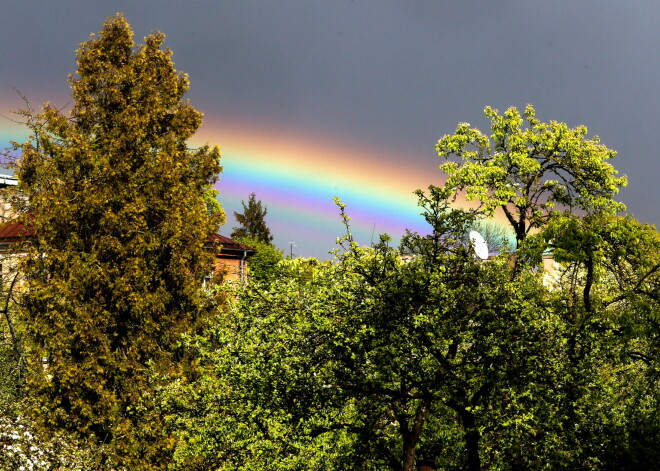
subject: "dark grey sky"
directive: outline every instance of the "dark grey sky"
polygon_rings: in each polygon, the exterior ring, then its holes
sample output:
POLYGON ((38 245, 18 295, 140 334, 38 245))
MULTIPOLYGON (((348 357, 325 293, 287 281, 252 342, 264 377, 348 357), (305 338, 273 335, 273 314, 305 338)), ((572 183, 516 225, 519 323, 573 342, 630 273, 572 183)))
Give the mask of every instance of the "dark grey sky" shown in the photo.
MULTIPOLYGON (((660 194, 657 183, 660 166, 657 149, 660 65, 660 1, 610 0, 535 1, 368 1, 364 0, 272 1, 142 1, 4 0, 0 22, 0 102, 3 114, 20 105, 11 88, 17 86, 36 103, 49 99, 64 103, 67 95, 66 75, 75 70, 74 47, 100 28, 105 17, 122 10, 134 28, 138 40, 154 28, 166 32, 178 68, 190 74, 192 85, 189 99, 213 121, 254 123, 255 130, 268 128, 382 149, 402 157, 389 165, 435 169, 438 163, 433 150, 436 140, 464 120, 485 129, 482 108, 487 105, 501 109, 533 103, 540 119, 564 121, 571 125, 584 124, 608 146, 620 152, 612 164, 629 177, 629 186, 620 196, 639 220, 660 224, 660 194)), ((326 246, 304 245, 303 255, 318 255, 326 246)), ((296 234, 283 233, 278 241, 282 247, 296 234)), ((225 204, 230 213, 236 208, 236 197, 225 204)))

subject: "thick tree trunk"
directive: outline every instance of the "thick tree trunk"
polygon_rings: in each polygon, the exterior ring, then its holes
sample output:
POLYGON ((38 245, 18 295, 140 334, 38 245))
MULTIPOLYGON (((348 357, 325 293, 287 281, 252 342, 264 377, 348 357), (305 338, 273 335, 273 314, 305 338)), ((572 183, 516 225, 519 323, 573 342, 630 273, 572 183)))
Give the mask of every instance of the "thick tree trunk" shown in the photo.
POLYGON ((480 438, 478 428, 477 430, 474 414, 467 410, 464 409, 459 413, 464 431, 464 436, 466 444, 468 471, 481 471, 481 466, 479 452, 479 442, 480 438))
POLYGON ((404 451, 402 471, 414 471, 415 467, 415 457, 416 455, 415 444, 409 443, 404 443, 404 451))
POLYGON ((433 471, 437 468, 436 464, 434 460, 422 460, 419 464, 419 471, 433 471))
POLYGON ((474 414, 471 412, 463 405, 454 400, 450 400, 445 404, 455 411, 458 415, 464 430, 464 438, 466 445, 466 453, 468 469, 470 471, 481 471, 481 465, 479 451, 479 446, 480 436, 479 431, 476 425, 476 420, 474 414))
POLYGON ((426 399, 421 401, 417 410, 412 428, 409 432, 404 434, 402 471, 415 471, 416 457, 416 446, 422 431, 424 423, 428 415, 430 407, 430 400, 426 399))

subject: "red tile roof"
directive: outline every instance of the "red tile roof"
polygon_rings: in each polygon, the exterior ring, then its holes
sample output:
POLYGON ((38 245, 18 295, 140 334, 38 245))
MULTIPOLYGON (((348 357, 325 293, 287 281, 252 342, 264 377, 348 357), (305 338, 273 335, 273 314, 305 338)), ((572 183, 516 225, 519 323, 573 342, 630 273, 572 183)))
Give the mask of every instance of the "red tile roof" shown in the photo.
POLYGON ((255 252, 255 249, 229 238, 216 233, 217 234, 211 234, 207 239, 207 244, 216 244, 222 246, 222 251, 243 251, 247 252, 251 254, 255 252))
POLYGON ((0 242, 11 242, 18 241, 27 237, 31 237, 35 235, 35 232, 31 229, 26 229, 24 224, 18 220, 13 220, 0 225, 0 242))

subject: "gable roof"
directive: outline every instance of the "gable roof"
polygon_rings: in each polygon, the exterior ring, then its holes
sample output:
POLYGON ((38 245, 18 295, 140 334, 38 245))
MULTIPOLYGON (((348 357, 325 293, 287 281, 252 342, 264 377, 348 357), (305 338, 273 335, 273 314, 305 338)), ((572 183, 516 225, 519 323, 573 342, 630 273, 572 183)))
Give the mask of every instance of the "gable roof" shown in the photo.
POLYGON ((246 245, 225 236, 219 234, 215 233, 208 236, 204 247, 208 247, 211 245, 219 245, 222 247, 222 251, 237 252, 246 252, 250 254, 250 255, 256 252, 256 250, 246 245))

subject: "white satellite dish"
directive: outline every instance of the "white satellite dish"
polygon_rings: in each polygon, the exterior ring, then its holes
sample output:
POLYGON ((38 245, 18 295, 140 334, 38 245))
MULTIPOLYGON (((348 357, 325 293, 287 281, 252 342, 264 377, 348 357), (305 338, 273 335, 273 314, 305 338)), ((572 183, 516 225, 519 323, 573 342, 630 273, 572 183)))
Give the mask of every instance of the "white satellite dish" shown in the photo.
POLYGON ((476 231, 470 231, 469 236, 470 241, 474 247, 475 253, 480 259, 484 260, 488 259, 489 252, 488 247, 486 242, 480 233, 476 231))

